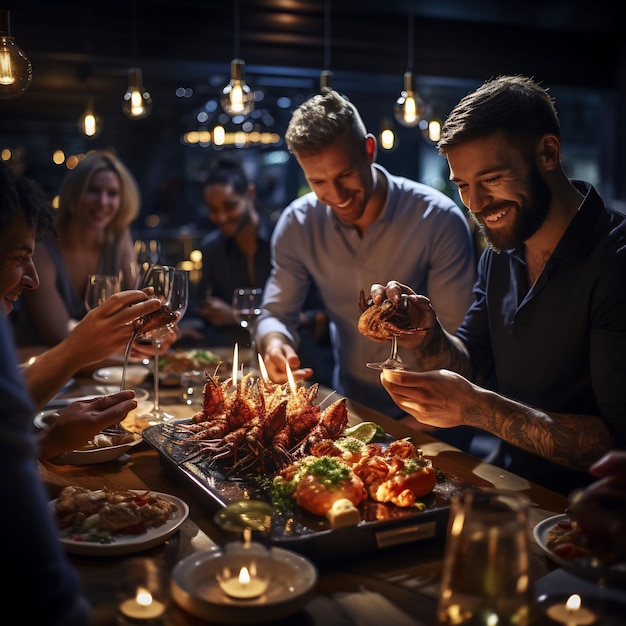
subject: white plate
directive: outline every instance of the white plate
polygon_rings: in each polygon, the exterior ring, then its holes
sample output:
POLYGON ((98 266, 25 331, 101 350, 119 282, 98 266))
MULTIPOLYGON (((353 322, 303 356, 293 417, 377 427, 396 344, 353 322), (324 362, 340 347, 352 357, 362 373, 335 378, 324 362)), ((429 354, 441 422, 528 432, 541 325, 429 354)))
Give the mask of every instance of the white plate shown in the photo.
POLYGON ((134 447, 143 442, 142 437, 138 436, 135 440, 130 442, 118 445, 112 446, 75 450, 54 458, 49 459, 52 464, 59 465, 85 465, 98 464, 115 461, 121 458, 134 447))
MULTIPOLYGON (((565 514, 560 514, 546 519, 536 525, 533 530, 534 539, 546 554, 551 559, 563 568, 579 576, 592 580, 597 581, 600 575, 600 573, 597 567, 593 567, 591 558, 566 559, 549 548, 547 544, 550 530, 557 524, 562 521, 571 519, 569 515, 565 514)), ((608 568, 604 575, 608 583, 621 582, 623 585, 626 580, 626 563, 618 563, 608 568)))
MULTIPOLYGON (((149 529, 141 535, 116 535, 113 543, 101 544, 73 538, 83 538, 85 535, 60 536, 61 543, 67 552, 83 555, 94 556, 110 556, 135 553, 153 547, 162 543, 174 534, 189 515, 189 507, 183 500, 168 494, 152 491, 151 493, 174 504, 178 508, 166 523, 159 527, 149 529)), ((56 500, 49 502, 51 510, 54 514, 56 500)), ((131 490, 137 493, 145 493, 146 490, 131 490)))
MULTIPOLYGON (((92 374, 92 378, 98 382, 109 385, 121 383, 123 371, 123 366, 112 366, 99 369, 92 374)), ((129 364, 126 370, 126 386, 130 387, 134 387, 142 384, 150 373, 148 368, 139 364, 129 364)))
POLYGON ((258 598, 242 600, 233 599, 223 594, 215 578, 215 574, 219 566, 219 559, 222 553, 218 550, 199 552, 188 557, 177 564, 172 573, 171 583, 172 597, 179 605, 192 614, 202 619, 225 624, 257 624, 276 621, 296 612, 302 608, 312 595, 313 589, 317 581, 317 570, 311 562, 297 553, 277 547, 271 548, 273 576, 267 591, 258 598))

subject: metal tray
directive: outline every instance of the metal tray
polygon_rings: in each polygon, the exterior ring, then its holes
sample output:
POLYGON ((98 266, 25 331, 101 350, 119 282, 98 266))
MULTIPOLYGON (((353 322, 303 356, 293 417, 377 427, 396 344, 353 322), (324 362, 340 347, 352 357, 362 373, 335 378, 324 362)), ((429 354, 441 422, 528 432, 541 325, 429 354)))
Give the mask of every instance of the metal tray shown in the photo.
MULTIPOLYGON (((283 512, 273 511, 270 544, 298 552, 318 563, 330 561, 338 557, 360 555, 407 543, 442 539, 446 533, 450 507, 450 496, 468 487, 457 479, 438 472, 438 482, 433 492, 420 500, 425 506, 421 512, 415 507, 403 508, 391 504, 366 501, 359 506, 362 521, 356 526, 333 529, 325 518, 308 513, 299 507, 283 512)), ((142 435, 146 442, 158 451, 162 462, 184 480, 189 482, 207 495, 209 506, 217 512, 221 507, 243 500, 270 500, 268 493, 253 475, 232 475, 215 464, 210 466, 207 460, 188 460, 188 448, 181 442, 186 435, 176 431, 175 424, 190 421, 180 420, 174 423, 158 424, 144 429, 142 435)), ((393 440, 390 436, 374 439, 383 445, 393 440)))

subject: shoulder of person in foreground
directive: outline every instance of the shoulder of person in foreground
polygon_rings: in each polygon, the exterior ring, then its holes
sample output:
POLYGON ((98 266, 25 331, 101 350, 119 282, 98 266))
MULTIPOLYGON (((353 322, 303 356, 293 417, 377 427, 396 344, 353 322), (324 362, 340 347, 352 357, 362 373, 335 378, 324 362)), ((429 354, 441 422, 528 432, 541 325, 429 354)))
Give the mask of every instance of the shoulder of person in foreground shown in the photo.
POLYGON ((3 317, 0 321, 0 390, 3 400, 0 407, 0 498, 11 505, 11 513, 0 516, 0 536, 4 537, 3 557, 11 566, 10 574, 3 582, 2 624, 44 624, 52 626, 86 626, 90 623, 88 601, 81 595, 78 579, 69 564, 58 538, 58 531, 49 510, 48 495, 38 473, 34 441, 31 434, 33 413, 33 406, 17 367, 14 342, 3 317), (33 590, 35 601, 24 602, 24 590, 33 590))

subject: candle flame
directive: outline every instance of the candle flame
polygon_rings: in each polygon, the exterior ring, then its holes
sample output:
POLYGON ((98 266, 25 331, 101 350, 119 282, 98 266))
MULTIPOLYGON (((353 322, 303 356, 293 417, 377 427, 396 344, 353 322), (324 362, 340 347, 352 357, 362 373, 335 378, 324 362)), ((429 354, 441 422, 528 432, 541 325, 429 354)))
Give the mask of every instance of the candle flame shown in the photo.
POLYGON ((580 609, 581 605, 581 597, 577 594, 572 594, 569 598, 566 603, 566 608, 570 611, 576 611, 580 609))
POLYGON ((297 389, 295 381, 290 367, 288 361, 286 364, 286 370, 289 386, 294 396, 294 398, 297 394, 297 389))
POLYGON ((237 383, 238 365, 238 343, 235 343, 233 355, 232 376, 232 383, 235 387, 237 383))
POLYGON ((245 566, 241 568, 239 575, 239 583, 243 585, 247 585, 251 582, 251 578, 247 568, 245 566))
POLYGON ((141 606, 149 606, 152 602, 152 596, 148 590, 142 587, 138 587, 136 593, 136 602, 141 606))
POLYGON ((268 383, 269 383, 269 378, 266 367, 262 358, 261 354, 257 354, 258 358, 259 366, 260 371, 263 382, 268 383))

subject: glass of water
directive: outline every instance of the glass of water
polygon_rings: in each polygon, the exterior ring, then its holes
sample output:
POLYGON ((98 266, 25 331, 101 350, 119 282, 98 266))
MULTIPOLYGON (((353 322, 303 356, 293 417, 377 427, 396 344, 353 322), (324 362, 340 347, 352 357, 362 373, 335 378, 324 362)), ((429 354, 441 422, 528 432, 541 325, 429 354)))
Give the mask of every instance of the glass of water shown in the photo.
POLYGON ((531 595, 529 572, 528 521, 529 500, 524 494, 492 489, 465 492, 452 496, 449 526, 446 540, 437 622, 440 626, 459 625, 486 626, 526 626, 530 623, 531 595))

